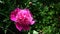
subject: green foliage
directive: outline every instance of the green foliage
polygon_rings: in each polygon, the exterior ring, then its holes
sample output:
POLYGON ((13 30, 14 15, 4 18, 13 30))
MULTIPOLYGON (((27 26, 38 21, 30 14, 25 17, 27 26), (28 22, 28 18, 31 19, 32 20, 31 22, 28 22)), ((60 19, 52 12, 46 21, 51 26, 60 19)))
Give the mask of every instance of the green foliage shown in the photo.
POLYGON ((28 32, 30 32, 30 34, 33 34, 33 30, 37 31, 38 33, 45 34, 60 34, 60 19, 59 21, 60 13, 60 0, 0 0, 0 27, 2 30, 1 31, 5 34, 10 34, 8 33, 12 34, 10 33, 15 34, 19 33, 24 34, 28 34, 28 32), (33 25, 31 27, 30 31, 26 31, 24 32, 25 31, 20 32, 17 30, 13 22, 11 21, 9 15, 10 17, 10 12, 16 8, 18 7, 24 9, 25 8, 29 8, 31 12, 32 13, 34 18, 36 21, 37 22, 33 25), (29 3, 30 1, 31 3, 32 4, 29 3), (12 27, 13 27, 13 28, 12 29, 12 27))

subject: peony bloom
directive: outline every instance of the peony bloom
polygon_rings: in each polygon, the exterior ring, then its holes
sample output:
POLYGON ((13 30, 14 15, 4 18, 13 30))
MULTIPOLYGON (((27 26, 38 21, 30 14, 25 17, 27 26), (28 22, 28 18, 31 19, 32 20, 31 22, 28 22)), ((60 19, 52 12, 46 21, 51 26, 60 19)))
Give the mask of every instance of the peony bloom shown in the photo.
POLYGON ((29 30, 30 29, 30 25, 33 25, 35 22, 33 19, 32 15, 29 10, 30 9, 22 9, 16 8, 16 9, 12 11, 10 15, 10 19, 15 22, 16 27, 19 31, 24 30, 29 30))

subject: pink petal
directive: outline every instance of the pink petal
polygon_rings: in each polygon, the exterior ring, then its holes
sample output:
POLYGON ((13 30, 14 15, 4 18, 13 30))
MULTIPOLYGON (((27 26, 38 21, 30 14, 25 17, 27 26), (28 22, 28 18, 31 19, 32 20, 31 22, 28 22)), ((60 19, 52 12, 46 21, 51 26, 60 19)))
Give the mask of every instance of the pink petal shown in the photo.
POLYGON ((16 27, 19 31, 21 31, 23 27, 18 23, 15 23, 16 27))
POLYGON ((31 16, 33 16, 29 9, 23 9, 28 12, 27 13, 31 16))
POLYGON ((31 24, 32 26, 35 22, 36 21, 31 21, 30 25, 31 24))
POLYGON ((15 10, 11 12, 10 18, 12 21, 16 21, 16 17, 17 13, 21 10, 18 8, 15 9, 15 10))

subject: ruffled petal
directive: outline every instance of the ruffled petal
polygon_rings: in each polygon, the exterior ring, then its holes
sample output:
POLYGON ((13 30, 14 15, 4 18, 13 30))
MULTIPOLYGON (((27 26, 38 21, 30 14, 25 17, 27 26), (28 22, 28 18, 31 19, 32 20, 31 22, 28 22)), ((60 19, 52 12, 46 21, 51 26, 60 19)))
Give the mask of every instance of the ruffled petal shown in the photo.
POLYGON ((30 23, 32 26, 35 22, 36 21, 31 21, 30 23))
POLYGON ((20 31, 24 28, 18 23, 17 23, 15 24, 17 29, 20 31))
POLYGON ((33 16, 29 9, 24 9, 26 11, 28 11, 26 12, 30 15, 28 16, 33 16))
POLYGON ((34 16, 30 13, 29 9, 23 9, 28 13, 26 14, 29 21, 30 21, 30 25, 32 25, 36 22, 34 21, 32 16, 34 16))
POLYGON ((15 9, 15 10, 11 12, 10 18, 12 21, 16 21, 16 17, 17 13, 21 10, 18 8, 15 9))

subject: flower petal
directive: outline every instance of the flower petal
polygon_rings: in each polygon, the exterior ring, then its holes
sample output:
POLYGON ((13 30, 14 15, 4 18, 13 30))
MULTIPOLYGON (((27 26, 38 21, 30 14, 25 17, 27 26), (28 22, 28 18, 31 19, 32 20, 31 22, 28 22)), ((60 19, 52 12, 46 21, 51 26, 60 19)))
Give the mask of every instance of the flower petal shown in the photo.
POLYGON ((27 13, 31 16, 33 16, 29 9, 23 9, 28 12, 27 13))
POLYGON ((23 27, 18 23, 15 23, 16 27, 19 31, 21 31, 23 27))
POLYGON ((30 25, 31 24, 32 26, 35 22, 36 21, 31 21, 30 25))
POLYGON ((28 19, 29 20, 31 25, 32 25, 36 22, 34 21, 32 16, 34 16, 30 13, 29 9, 25 9, 23 10, 27 11, 27 15, 28 19), (28 18, 28 16, 29 16, 29 17, 28 18))
POLYGON ((19 10, 20 12, 20 9, 18 8, 15 9, 15 10, 11 12, 10 18, 12 21, 16 21, 16 16, 19 10))

